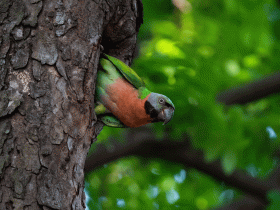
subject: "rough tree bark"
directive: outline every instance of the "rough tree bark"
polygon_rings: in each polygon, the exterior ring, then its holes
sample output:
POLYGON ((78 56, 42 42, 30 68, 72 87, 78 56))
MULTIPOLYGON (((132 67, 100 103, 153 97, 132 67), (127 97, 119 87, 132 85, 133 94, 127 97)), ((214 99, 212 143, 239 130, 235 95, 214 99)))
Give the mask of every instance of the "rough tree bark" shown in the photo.
POLYGON ((117 57, 130 64, 136 44, 136 36, 142 20, 142 5, 140 0, 28 0, 0 0, 0 209, 85 209, 84 180, 84 164, 89 147, 102 127, 95 119, 94 104, 95 79, 99 62, 100 48, 102 44, 105 52, 117 57))

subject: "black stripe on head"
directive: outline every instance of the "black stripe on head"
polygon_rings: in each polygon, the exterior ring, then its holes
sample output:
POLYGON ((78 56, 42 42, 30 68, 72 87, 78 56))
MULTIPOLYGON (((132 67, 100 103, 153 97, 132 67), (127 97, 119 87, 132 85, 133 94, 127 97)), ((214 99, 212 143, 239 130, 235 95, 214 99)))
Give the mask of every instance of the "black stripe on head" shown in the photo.
POLYGON ((146 101, 144 105, 146 113, 149 115, 150 115, 150 116, 152 119, 157 118, 158 114, 158 113, 154 107, 153 107, 149 101, 146 101))

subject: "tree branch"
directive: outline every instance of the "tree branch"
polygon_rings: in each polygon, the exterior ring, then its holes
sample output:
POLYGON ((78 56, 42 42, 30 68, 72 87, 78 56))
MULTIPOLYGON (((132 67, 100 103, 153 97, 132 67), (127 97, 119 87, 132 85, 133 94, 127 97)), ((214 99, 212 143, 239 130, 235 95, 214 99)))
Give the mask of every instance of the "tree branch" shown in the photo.
POLYGON ((265 208, 263 204, 264 203, 262 203, 254 198, 250 196, 242 196, 244 197, 240 198, 234 202, 231 203, 227 205, 221 206, 223 207, 216 208, 216 210, 263 210, 265 208))
POLYGON ((280 91, 280 72, 273 74, 264 78, 245 85, 241 87, 228 89, 217 94, 217 101, 221 102, 227 105, 238 104, 244 104, 255 101, 268 96, 275 93, 279 93, 280 91))
MULTIPOLYGON (((129 139, 125 145, 115 142, 119 141, 113 141, 113 150, 110 151, 103 146, 99 146, 88 158, 85 165, 85 172, 88 172, 97 168, 105 164, 123 157, 134 155, 142 157, 159 158, 169 161, 182 164, 187 168, 192 167, 212 177, 218 181, 226 183, 226 184, 238 189, 254 198, 256 203, 259 203, 267 206, 268 202, 266 195, 268 191, 278 186, 278 184, 274 182, 275 183, 268 182, 254 178, 241 171, 237 171, 230 175, 226 175, 221 167, 221 163, 217 161, 210 163, 205 163, 203 153, 196 150, 190 145, 188 140, 181 142, 174 142, 167 139, 160 141, 154 140, 150 133, 146 131, 146 133, 142 131, 140 136, 133 138, 129 136, 135 135, 131 132, 126 139, 129 139)), ((137 132, 134 128, 134 132, 137 133, 137 132)))
MULTIPOLYGON (((240 190, 247 195, 228 205, 217 209, 221 210, 225 209, 230 210, 238 210, 263 209, 268 203, 266 196, 268 191, 280 188, 280 166, 267 180, 267 181, 254 178, 246 174, 245 172, 237 171, 230 175, 226 175, 221 167, 221 163, 218 161, 211 163, 206 163, 202 152, 194 149, 189 143, 189 139, 183 142, 174 142, 167 139, 160 141, 156 141, 151 132, 147 131, 147 128, 131 129, 127 137, 128 141, 123 145, 114 140, 111 143, 114 149, 109 151, 104 146, 100 145, 93 154, 88 157, 85 167, 85 172, 88 172, 97 168, 105 164, 123 157, 133 155, 142 157, 159 158, 169 161, 179 163, 183 165, 187 168, 192 167, 212 177, 217 180, 240 190), (140 133, 138 129, 142 129, 140 133)), ((217 96, 217 101, 221 102, 227 105, 238 104, 245 104, 268 96, 272 94, 280 92, 280 73, 276 73, 265 78, 237 88, 234 88, 221 92, 217 96)))

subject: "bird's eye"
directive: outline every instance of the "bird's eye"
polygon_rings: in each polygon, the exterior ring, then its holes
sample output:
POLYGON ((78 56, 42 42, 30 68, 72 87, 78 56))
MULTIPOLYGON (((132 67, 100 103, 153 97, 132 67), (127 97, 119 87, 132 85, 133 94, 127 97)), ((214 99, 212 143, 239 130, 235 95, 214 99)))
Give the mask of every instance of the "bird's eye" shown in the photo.
POLYGON ((164 104, 165 100, 162 98, 160 98, 159 101, 160 104, 164 104))

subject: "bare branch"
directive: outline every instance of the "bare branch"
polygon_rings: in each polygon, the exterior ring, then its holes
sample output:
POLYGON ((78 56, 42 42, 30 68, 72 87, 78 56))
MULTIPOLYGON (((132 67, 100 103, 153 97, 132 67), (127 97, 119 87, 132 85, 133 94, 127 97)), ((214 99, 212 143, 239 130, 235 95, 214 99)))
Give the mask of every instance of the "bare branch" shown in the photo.
POLYGON ((227 105, 238 104, 244 104, 255 101, 268 96, 275 93, 279 93, 280 91, 280 73, 276 73, 261 79, 237 88, 232 88, 228 90, 226 90, 217 94, 217 101, 221 102, 227 105))
POLYGON ((219 208, 216 208, 216 210, 263 210, 265 207, 262 202, 259 201, 252 197, 248 196, 244 196, 243 198, 239 198, 238 200, 227 205, 225 205, 219 208))
POLYGON ((126 138, 130 140, 124 145, 117 143, 113 143, 113 150, 110 151, 103 146, 98 147, 88 158, 85 165, 85 172, 88 172, 97 168, 105 164, 123 157, 134 155, 146 158, 159 158, 181 164, 187 168, 192 167, 212 177, 218 181, 226 183, 226 184, 238 189, 251 196, 255 199, 257 203, 261 203, 263 205, 267 205, 268 203, 266 196, 267 192, 277 186, 276 183, 268 182, 254 178, 243 172, 237 171, 230 175, 226 175, 221 167, 221 163, 217 161, 210 163, 206 163, 202 152, 194 149, 186 139, 184 142, 174 142, 167 139, 160 141, 152 139, 154 138, 147 133, 142 133, 143 135, 133 138, 126 138))

